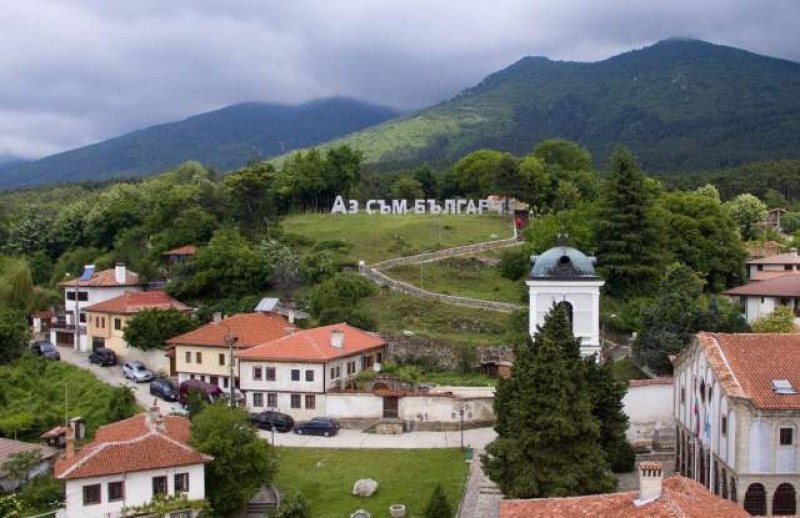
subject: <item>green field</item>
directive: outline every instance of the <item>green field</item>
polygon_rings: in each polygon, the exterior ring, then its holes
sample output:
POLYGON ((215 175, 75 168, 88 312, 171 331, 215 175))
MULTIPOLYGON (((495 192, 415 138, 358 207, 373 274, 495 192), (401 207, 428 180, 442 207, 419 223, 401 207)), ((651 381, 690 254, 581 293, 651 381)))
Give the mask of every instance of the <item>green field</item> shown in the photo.
POLYGON ((383 215, 362 213, 350 215, 337 215, 309 213, 289 216, 281 222, 286 232, 302 235, 317 241, 336 240, 344 241, 350 246, 348 258, 353 261, 364 260, 369 263, 462 245, 512 237, 511 221, 496 215, 469 216, 465 215, 383 215))
POLYGON ((501 277, 497 267, 487 265, 475 258, 469 257, 456 257, 433 262, 395 267, 384 272, 391 277, 419 287, 426 290, 444 294, 455 295, 485 300, 523 304, 522 299, 526 289, 523 281, 514 281, 501 277))
POLYGON ((280 461, 275 483, 283 490, 300 491, 310 504, 310 516, 317 518, 348 518, 351 513, 360 508, 366 509, 375 517, 388 516, 389 505, 400 503, 405 504, 408 518, 423 516, 425 507, 436 483, 443 485, 454 513, 458 505, 466 478, 468 465, 464 461, 462 453, 456 449, 389 450, 375 450, 278 447, 277 452, 280 461), (373 478, 379 485, 377 492, 370 498, 361 498, 352 495, 353 484, 360 478, 373 478))

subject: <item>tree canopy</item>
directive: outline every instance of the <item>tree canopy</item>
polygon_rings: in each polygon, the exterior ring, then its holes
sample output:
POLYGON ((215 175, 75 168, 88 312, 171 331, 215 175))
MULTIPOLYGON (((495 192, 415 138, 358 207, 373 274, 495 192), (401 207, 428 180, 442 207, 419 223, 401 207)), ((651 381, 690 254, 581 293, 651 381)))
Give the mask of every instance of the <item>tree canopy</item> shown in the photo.
POLYGON ((186 313, 173 308, 167 309, 158 309, 152 308, 141 311, 128 320, 123 333, 124 340, 131 346, 142 350, 159 349, 164 349, 168 339, 195 329, 201 324, 186 313))

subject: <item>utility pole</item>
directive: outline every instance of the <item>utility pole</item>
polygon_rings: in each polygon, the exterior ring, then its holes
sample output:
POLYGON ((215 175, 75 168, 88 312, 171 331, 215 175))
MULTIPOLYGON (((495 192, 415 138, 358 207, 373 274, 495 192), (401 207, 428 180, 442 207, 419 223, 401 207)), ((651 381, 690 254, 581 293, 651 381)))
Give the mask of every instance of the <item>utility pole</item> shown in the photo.
MULTIPOLYGON (((76 276, 75 281, 74 294, 74 324, 75 328, 74 337, 74 345, 73 347, 75 351, 80 351, 80 323, 79 318, 80 314, 79 307, 79 286, 80 276, 76 276)), ((70 274, 68 273, 65 275, 70 276, 70 274)))
POLYGON ((235 395, 234 361, 234 343, 237 341, 237 337, 233 336, 229 328, 225 340, 229 348, 229 367, 230 375, 229 380, 230 396, 230 400, 229 404, 232 409, 236 406, 235 395))

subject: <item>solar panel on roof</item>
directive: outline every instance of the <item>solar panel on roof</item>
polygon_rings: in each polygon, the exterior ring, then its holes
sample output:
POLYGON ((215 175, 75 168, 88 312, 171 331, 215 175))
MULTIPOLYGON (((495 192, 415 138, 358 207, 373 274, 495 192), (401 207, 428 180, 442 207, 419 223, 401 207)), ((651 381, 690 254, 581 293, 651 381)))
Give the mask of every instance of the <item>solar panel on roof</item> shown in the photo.
POLYGON ((253 311, 260 312, 270 312, 274 310, 278 303, 280 299, 276 298, 264 297, 266 298, 262 298, 253 311))
POLYGON ((95 269, 95 265, 87 265, 84 270, 80 278, 80 281, 86 281, 90 280, 93 274, 95 269))

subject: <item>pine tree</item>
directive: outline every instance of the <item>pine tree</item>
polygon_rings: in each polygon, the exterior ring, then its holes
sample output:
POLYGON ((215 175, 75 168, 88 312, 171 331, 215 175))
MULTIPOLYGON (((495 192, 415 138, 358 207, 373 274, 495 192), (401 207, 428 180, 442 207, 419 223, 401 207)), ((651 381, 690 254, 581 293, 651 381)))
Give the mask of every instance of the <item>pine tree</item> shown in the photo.
POLYGON ((578 340, 574 338, 564 308, 556 306, 539 329, 533 341, 517 347, 515 363, 510 382, 501 384, 495 399, 498 438, 487 446, 482 462, 485 471, 507 497, 520 498, 551 497, 608 492, 615 488, 616 482, 608 469, 608 464, 600 445, 600 422, 592 415, 593 405, 587 381, 586 367, 580 357, 578 340))
POLYGON ((611 159, 611 176, 607 184, 596 223, 596 238, 598 245, 598 260, 607 281, 606 289, 609 294, 620 296, 641 293, 658 280, 660 259, 659 252, 660 234, 652 214, 652 197, 648 190, 645 177, 639 170, 633 155, 629 150, 619 147, 613 153, 611 159))
POLYGON ((630 444, 625 437, 629 420, 623 409, 622 399, 627 391, 627 384, 615 378, 612 368, 612 363, 607 363, 601 366, 592 359, 586 359, 585 364, 593 407, 592 413, 600 423, 600 436, 599 443, 605 453, 613 472, 627 472, 633 470, 635 462, 635 455, 630 444))
POLYGON ((453 518, 453 512, 443 488, 441 484, 437 483, 425 510, 425 518, 453 518))

